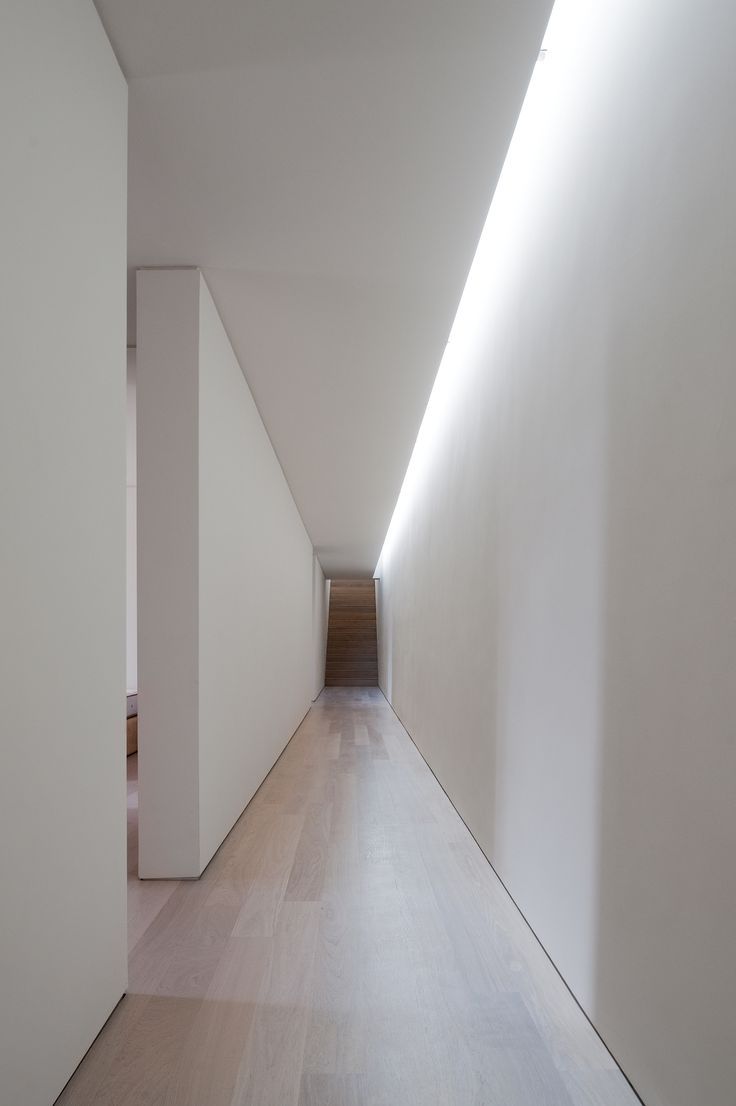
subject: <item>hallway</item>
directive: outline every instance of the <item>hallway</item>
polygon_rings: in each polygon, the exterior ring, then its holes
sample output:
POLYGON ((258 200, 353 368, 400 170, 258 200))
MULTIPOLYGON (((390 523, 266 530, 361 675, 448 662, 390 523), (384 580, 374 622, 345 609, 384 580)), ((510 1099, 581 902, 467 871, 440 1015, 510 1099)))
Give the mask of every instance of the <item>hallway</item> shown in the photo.
MULTIPOLYGON (((634 1106, 635 1097, 519 915, 378 689, 326 689, 199 882, 130 881, 131 960, 129 990, 58 1101, 59 1106, 394 1106, 412 1103, 431 1106, 634 1106)), ((135 779, 130 785, 131 839, 136 841, 135 779)))

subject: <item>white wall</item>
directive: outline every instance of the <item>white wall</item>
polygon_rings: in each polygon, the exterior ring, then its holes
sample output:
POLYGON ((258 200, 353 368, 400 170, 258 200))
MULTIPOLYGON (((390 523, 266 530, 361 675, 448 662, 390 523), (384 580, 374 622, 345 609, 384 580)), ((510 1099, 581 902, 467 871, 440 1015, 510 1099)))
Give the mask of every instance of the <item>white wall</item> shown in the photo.
POLYGON ((548 950, 648 1106, 733 1106, 736 1068, 733 1034, 736 991, 733 921, 736 911, 733 691, 736 669, 733 568, 736 559, 736 374, 732 360, 736 341, 736 149, 731 138, 736 79, 732 55, 736 9, 717 0, 595 3, 559 1, 546 59, 537 69, 378 569, 382 687, 548 950))
POLYGON ((136 448, 136 350, 130 347, 127 351, 127 424, 126 539, 126 680, 127 690, 137 691, 137 471, 136 448))
POLYGON ((199 318, 199 714, 200 868, 204 868, 280 754, 307 711, 312 697, 312 589, 313 549, 276 456, 204 280, 200 277, 199 318))
POLYGON ((0 701, 2 705, 2 769, 0 775, 0 1102, 9 1106, 50 1106, 126 988, 124 697, 125 689, 125 370, 126 85, 91 2, 84 0, 9 0, 3 5, 0 41, 0 130, 3 140, 0 186, 2 400, 0 406, 0 701))
POLYGON ((277 758, 309 707, 313 689, 313 550, 280 467, 207 288, 198 270, 147 270, 138 275, 139 658, 140 865, 143 877, 198 876, 277 758))
POLYGON ((167 272, 145 271, 138 274, 137 408, 138 657, 139 870, 142 877, 199 875, 199 865, 198 634, 198 492, 199 470, 198 425, 199 386, 198 379, 199 274, 194 269, 167 272))

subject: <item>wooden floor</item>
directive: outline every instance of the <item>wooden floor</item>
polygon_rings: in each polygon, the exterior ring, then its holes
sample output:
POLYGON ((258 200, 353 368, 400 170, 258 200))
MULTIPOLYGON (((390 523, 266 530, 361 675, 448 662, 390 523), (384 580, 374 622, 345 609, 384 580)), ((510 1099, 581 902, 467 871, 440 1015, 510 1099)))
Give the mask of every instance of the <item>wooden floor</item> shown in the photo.
MULTIPOLYGON (((343 688, 326 690, 199 882, 138 882, 132 864, 130 992, 115 1012, 58 1102, 62 1106, 462 1106, 634 1106, 636 1099, 563 985, 379 691, 343 688)), ((136 789, 133 771, 129 805, 132 842, 136 837, 136 789)))

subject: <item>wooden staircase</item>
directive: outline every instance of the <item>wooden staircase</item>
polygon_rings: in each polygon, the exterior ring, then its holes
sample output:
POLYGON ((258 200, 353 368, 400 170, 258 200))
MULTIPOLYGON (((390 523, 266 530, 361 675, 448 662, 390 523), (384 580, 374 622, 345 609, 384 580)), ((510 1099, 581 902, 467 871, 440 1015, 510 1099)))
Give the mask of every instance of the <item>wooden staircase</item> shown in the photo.
POLYGON ((375 582, 371 580, 331 580, 325 679, 326 686, 377 686, 378 680, 375 582))

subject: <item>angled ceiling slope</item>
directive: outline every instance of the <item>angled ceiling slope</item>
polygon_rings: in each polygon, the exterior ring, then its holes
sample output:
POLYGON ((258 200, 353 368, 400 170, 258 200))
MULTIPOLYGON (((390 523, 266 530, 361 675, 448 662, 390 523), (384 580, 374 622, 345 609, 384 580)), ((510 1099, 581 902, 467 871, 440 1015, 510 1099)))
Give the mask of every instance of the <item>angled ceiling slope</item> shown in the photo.
POLYGON ((98 8, 130 84, 129 266, 201 265, 323 566, 329 576, 372 574, 545 28, 552 0, 166 0, 97 0, 98 8))

